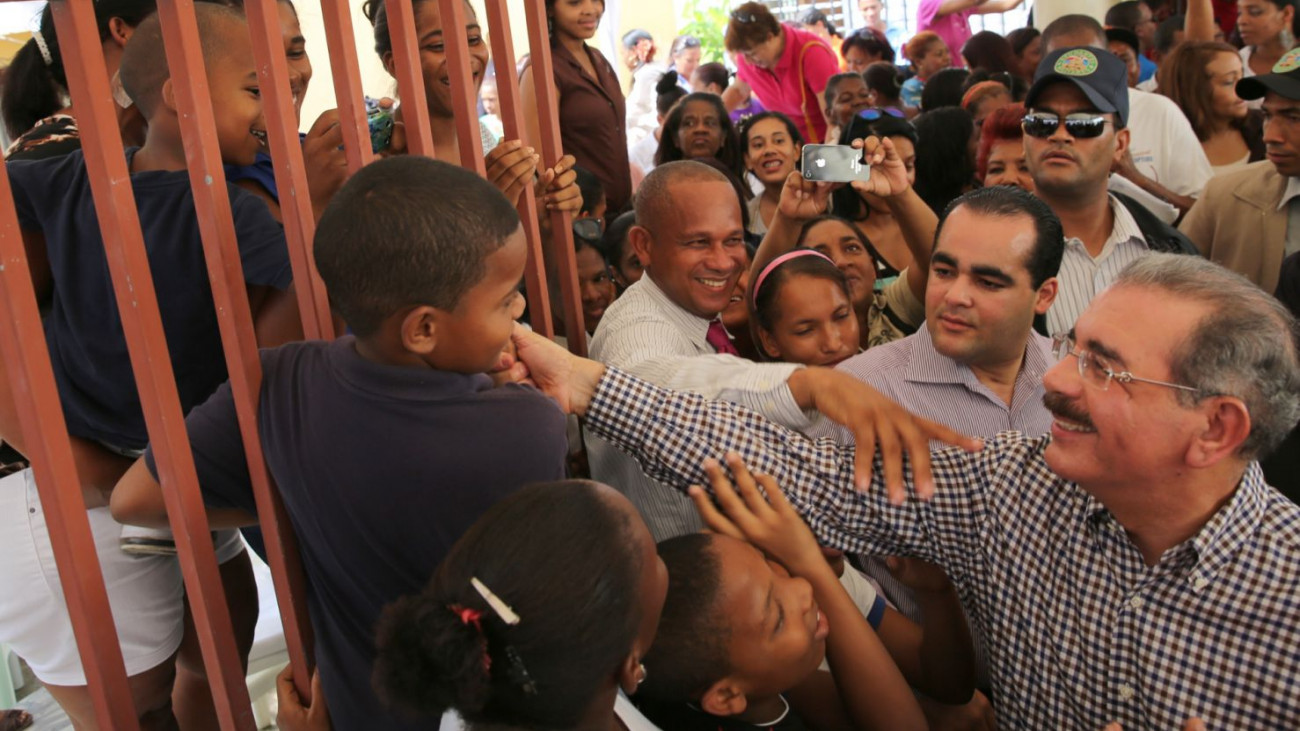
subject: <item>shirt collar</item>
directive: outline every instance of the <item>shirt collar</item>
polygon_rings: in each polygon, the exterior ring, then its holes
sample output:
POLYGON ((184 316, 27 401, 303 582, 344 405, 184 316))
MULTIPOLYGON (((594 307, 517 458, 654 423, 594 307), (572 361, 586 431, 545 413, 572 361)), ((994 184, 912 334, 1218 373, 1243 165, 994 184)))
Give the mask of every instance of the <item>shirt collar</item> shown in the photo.
MULTIPOLYGON (((906 378, 909 382, 964 385, 969 388, 980 386, 978 379, 970 368, 938 352, 927 327, 923 325, 909 339, 913 344, 906 378)), ((1037 385, 1051 365, 1045 338, 1031 331, 1026 343, 1024 358, 1016 379, 1017 386, 1027 378, 1037 385)))
MULTIPOLYGON (((1198 589, 1211 579, 1224 564, 1233 559, 1243 545, 1256 531, 1267 507, 1268 493, 1260 466, 1254 461, 1247 468, 1237 489, 1227 503, 1192 538, 1168 550, 1162 558, 1162 564, 1188 554, 1191 559, 1187 564, 1194 577, 1198 589)), ((1084 497, 1084 517, 1095 526, 1103 523, 1110 514, 1106 507, 1092 495, 1080 490, 1084 497)))
POLYGON ((701 318, 686 310, 671 300, 665 292, 658 287, 648 272, 634 286, 640 286, 644 288, 646 294, 652 301, 656 302, 670 323, 689 336, 692 341, 702 345, 709 350, 714 349, 708 344, 707 337, 709 326, 712 320, 701 318))
POLYGON ((485 374, 463 374, 429 368, 389 365, 374 362, 363 357, 356 351, 355 336, 346 335, 329 344, 328 358, 332 368, 340 379, 357 389, 389 399, 399 399, 415 401, 435 401, 461 397, 492 388, 492 380, 485 374))
POLYGON ((1278 211, 1283 210, 1294 197, 1300 196, 1300 178, 1294 177, 1288 177, 1286 186, 1284 190, 1280 201, 1278 205, 1278 211))
MULTIPOLYGON (((1100 260, 1106 257, 1114 247, 1127 242, 1135 242, 1146 248, 1146 239, 1136 221, 1124 205, 1115 197, 1111 194, 1109 201, 1113 217, 1113 224, 1111 233, 1104 245, 1101 254, 1096 258, 1100 260)), ((1066 246, 1084 247, 1082 240, 1076 237, 1066 239, 1066 246)))

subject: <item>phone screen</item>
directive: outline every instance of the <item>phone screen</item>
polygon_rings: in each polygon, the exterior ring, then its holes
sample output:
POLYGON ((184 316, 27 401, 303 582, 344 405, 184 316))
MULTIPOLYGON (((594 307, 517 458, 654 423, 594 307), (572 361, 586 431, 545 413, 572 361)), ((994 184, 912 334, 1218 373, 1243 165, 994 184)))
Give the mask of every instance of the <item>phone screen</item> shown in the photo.
POLYGON ((862 160, 862 152, 847 145, 830 145, 808 144, 803 147, 802 160, 802 172, 805 178, 812 181, 835 182, 848 182, 869 180, 871 166, 862 160))

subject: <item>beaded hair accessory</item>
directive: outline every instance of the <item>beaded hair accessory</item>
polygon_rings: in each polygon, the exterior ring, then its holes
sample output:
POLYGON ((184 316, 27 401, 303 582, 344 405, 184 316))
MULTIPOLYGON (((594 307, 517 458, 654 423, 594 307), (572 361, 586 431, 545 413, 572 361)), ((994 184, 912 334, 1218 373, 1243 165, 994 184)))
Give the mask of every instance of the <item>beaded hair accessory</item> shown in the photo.
POLYGON ((834 267, 834 262, 827 256, 813 249, 796 249, 777 257, 765 266, 756 279, 751 291, 752 298, 755 303, 761 286, 771 273, 779 266, 787 261, 804 256, 817 256, 831 263, 834 267))
POLYGON ((42 33, 38 30, 32 31, 32 37, 38 48, 46 66, 52 66, 54 62, 52 54, 42 33))

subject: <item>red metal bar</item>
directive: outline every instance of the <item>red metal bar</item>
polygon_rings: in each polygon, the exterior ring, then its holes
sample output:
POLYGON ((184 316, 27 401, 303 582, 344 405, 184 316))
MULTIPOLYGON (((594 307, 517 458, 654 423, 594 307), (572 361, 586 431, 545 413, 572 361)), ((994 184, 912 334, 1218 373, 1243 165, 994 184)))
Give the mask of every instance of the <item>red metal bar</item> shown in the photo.
MULTIPOLYGON (((139 726, 128 683, 127 675, 93 538, 54 377, 7 174, 0 174, 0 323, 0 350, 9 379, 0 388, 12 388, 24 439, 23 450, 30 461, 45 516, 58 572, 98 725, 106 729, 138 730, 139 726)), ((62 55, 70 75, 77 64, 79 37, 66 21, 58 30, 63 42, 62 55)), ((90 30, 95 39, 94 52, 100 52, 92 16, 90 30)), ((5 591, 22 591, 20 587, 7 587, 5 591)))
MULTIPOLYGON (((529 140, 532 144, 540 149, 544 166, 553 167, 563 155, 559 123, 559 94, 554 82, 554 67, 551 53, 545 5, 545 0, 525 0, 524 4, 527 21, 531 56, 531 70, 537 101, 541 140, 529 140)), ((582 316, 581 297, 576 274, 576 253, 573 238, 571 214, 554 210, 551 215, 551 252, 560 280, 565 321, 565 333, 569 349, 580 357, 587 353, 585 329, 582 316)))
MULTIPOLYGON (((508 18, 508 0, 484 0, 492 56, 495 68, 500 69, 496 76, 505 140, 517 140, 526 138, 524 116, 515 63, 512 35, 508 18)), ((548 284, 544 266, 545 254, 538 222, 538 206, 533 187, 527 185, 519 201, 518 209, 528 245, 529 257, 525 273, 525 280, 532 329, 548 338, 555 336, 548 284)))
MULTIPOLYGON (((307 614, 305 580, 296 538, 265 461, 256 421, 261 385, 261 367, 236 239, 204 234, 204 252, 217 311, 239 426, 265 544, 290 661, 299 690, 306 703, 311 697, 311 663, 308 658, 311 623, 307 614)), ((263 98, 281 208, 295 282, 311 281, 311 302, 304 302, 304 286, 298 284, 299 308, 312 304, 312 313, 302 312, 306 337, 333 338, 329 299, 312 255, 312 231, 316 229, 298 135, 298 119, 294 110, 275 0, 247 0, 244 4, 263 98)), ((184 133, 206 143, 201 126, 205 109, 201 99, 192 99, 200 108, 184 133)))
POLYGON ((340 124, 350 173, 354 173, 373 159, 359 66, 358 51, 354 41, 354 34, 351 14, 352 8, 346 0, 321 0, 321 8, 325 27, 340 124))
POLYGON ((398 85, 407 149, 409 153, 431 157, 435 156, 431 124, 419 55, 420 40, 417 36, 412 0, 385 0, 388 25, 392 48, 392 60, 398 85))
POLYGON ((478 95, 473 73, 467 38, 468 15, 465 0, 438 0, 443 26, 443 43, 447 50, 452 106, 462 167, 476 171, 481 176, 486 176, 483 145, 481 139, 477 110, 478 95))
MULTIPOLYGON (((54 4, 56 23, 62 37, 65 27, 84 49, 96 49, 81 57, 76 71, 68 67, 69 88, 78 117, 88 173, 139 394, 159 474, 221 728, 254 730, 255 726, 227 607, 174 378, 111 97, 103 92, 109 84, 97 36, 89 36, 95 27, 92 0, 68 0, 54 4), (88 24, 79 30, 68 23, 73 15, 88 24)), ((210 106, 193 8, 189 2, 165 2, 159 7, 170 68, 188 71, 171 75, 180 109, 210 106)), ((205 235, 234 237, 214 127, 209 110, 200 122, 205 144, 197 146, 192 134, 186 136, 186 151, 196 196, 196 210, 205 235)), ((183 127, 193 123, 182 112, 183 127)))
POLYGON ((284 225, 305 337, 309 339, 334 339, 334 328, 325 287, 315 268, 312 249, 315 221, 298 130, 298 122, 294 107, 276 0, 246 0, 244 6, 252 41, 272 158, 282 220, 284 225))

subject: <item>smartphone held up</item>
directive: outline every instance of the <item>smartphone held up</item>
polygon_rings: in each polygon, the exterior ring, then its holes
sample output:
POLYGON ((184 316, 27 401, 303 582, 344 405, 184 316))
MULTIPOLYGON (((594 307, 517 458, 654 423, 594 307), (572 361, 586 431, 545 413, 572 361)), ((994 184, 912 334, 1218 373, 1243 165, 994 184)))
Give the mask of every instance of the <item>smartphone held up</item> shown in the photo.
POLYGON ((847 145, 832 145, 808 144, 803 147, 802 158, 802 171, 804 178, 811 181, 828 182, 842 182, 865 181, 870 178, 870 165, 864 161, 862 151, 847 145))

